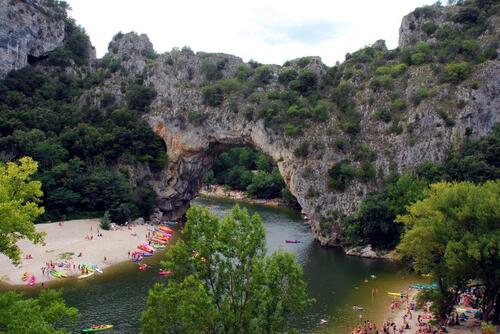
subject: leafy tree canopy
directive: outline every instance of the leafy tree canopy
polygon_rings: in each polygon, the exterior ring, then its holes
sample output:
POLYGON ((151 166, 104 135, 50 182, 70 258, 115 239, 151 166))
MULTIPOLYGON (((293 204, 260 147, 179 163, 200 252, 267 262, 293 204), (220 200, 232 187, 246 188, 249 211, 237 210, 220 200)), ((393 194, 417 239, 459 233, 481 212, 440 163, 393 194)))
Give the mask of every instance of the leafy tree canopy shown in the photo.
POLYGON ((282 252, 278 252, 266 257, 264 226, 259 215, 250 216, 247 211, 235 206, 230 215, 220 219, 206 209, 195 206, 188 210, 186 227, 183 232, 184 238, 171 247, 162 266, 175 272, 167 288, 159 283, 150 292, 147 309, 142 315, 142 333, 192 333, 196 332, 227 333, 271 333, 282 332, 290 329, 289 321, 293 316, 306 310, 312 301, 307 296, 302 271, 292 254, 282 252))

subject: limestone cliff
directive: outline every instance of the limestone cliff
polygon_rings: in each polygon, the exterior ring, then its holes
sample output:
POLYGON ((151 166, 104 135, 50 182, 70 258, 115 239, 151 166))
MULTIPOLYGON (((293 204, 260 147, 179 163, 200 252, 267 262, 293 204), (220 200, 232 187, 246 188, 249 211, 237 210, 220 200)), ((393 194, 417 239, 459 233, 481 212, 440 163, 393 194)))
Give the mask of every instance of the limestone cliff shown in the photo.
POLYGON ((64 29, 65 25, 63 19, 66 15, 64 9, 52 4, 50 0, 0 0, 0 78, 3 78, 9 71, 21 68, 25 66, 32 60, 44 56, 50 51, 62 46, 65 35, 64 29))
MULTIPOLYGON (((433 33, 440 25, 462 30, 465 24, 450 19, 459 9, 433 6, 425 15, 412 13, 404 18, 400 30, 400 48, 388 51, 382 41, 348 56, 345 63, 335 67, 326 67, 317 56, 295 60, 282 65, 261 66, 255 63, 245 64, 239 57, 223 54, 195 53, 186 48, 156 55, 147 36, 134 33, 116 35, 110 44, 108 53, 100 62, 101 69, 116 63, 120 70, 111 70, 99 86, 90 89, 80 98, 81 104, 90 103, 99 107, 100 96, 112 95, 117 106, 126 104, 125 87, 138 80, 156 91, 156 95, 149 109, 143 116, 152 128, 166 143, 170 163, 159 173, 141 171, 140 176, 152 184, 160 199, 159 206, 165 219, 180 218, 200 189, 202 177, 218 154, 227 148, 238 145, 250 145, 265 153, 275 161, 287 185, 309 217, 312 231, 323 245, 337 245, 341 228, 338 223, 340 215, 352 213, 366 194, 382 187, 384 177, 391 172, 411 170, 425 161, 443 161, 453 146, 460 146, 466 137, 475 138, 486 135, 500 119, 500 62, 496 53, 492 54, 490 46, 488 55, 465 69, 463 78, 446 78, 448 68, 437 61, 437 65, 425 59, 425 53, 439 43, 433 33), (377 176, 363 180, 354 178, 341 190, 331 186, 331 167, 347 160, 357 169, 365 162, 369 162, 377 176), (292 76, 303 75, 303 80, 315 89, 310 91, 296 83, 294 88, 284 77, 287 70, 292 76), (422 59, 413 58, 404 63, 405 51, 422 54, 422 59), (289 97, 301 108, 286 105, 289 97)), ((499 14, 495 12, 487 17, 479 37, 479 51, 498 40, 499 14)), ((10 68, 22 66, 20 62, 10 68)))

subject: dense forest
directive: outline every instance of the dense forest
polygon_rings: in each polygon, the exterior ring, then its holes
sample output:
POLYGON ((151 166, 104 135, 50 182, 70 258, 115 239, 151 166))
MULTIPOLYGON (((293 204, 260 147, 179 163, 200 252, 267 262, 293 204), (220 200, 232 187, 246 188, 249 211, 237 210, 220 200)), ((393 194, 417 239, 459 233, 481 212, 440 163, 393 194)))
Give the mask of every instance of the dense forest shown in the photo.
POLYGON ((31 155, 39 164, 39 171, 35 178, 43 183, 43 205, 47 211, 42 220, 50 220, 88 216, 98 216, 108 209, 114 221, 121 222, 140 216, 148 216, 155 205, 156 194, 150 187, 140 182, 133 182, 130 167, 137 165, 156 171, 160 170, 167 161, 166 150, 163 142, 139 116, 146 111, 154 95, 154 91, 142 85, 142 78, 137 78, 123 87, 128 103, 126 107, 117 108, 113 95, 103 95, 100 102, 101 108, 92 107, 81 97, 84 91, 94 86, 120 68, 105 63, 96 71, 91 74, 83 73, 88 61, 90 43, 84 31, 67 17, 65 46, 54 51, 34 67, 29 66, 17 71, 10 72, 0 84, 0 160, 8 161, 31 155), (72 64, 76 70, 70 72, 64 67, 72 64))

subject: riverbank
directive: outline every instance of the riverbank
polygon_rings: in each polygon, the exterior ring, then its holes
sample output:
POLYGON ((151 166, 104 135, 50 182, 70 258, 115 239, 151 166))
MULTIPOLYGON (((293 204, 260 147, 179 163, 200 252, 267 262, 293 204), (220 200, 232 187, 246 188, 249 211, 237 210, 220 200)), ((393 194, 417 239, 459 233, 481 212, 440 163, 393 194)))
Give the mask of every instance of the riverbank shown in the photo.
POLYGON ((102 230, 99 226, 99 219, 84 219, 56 223, 36 224, 37 231, 46 233, 44 244, 34 244, 27 240, 22 240, 17 243, 22 252, 22 260, 20 265, 15 267, 5 255, 0 254, 0 278, 3 283, 11 285, 21 285, 28 284, 21 279, 25 272, 35 276, 37 284, 54 280, 46 271, 42 272, 42 268, 46 267, 47 263, 63 264, 62 268, 56 265, 56 269, 64 272, 69 276, 77 276, 82 273, 78 268, 78 264, 87 264, 96 265, 103 269, 114 264, 129 260, 129 251, 133 251, 139 243, 147 242, 147 233, 152 226, 147 224, 141 225, 117 226, 115 230, 102 230), (31 255, 30 260, 25 257, 31 255))
POLYGON ((248 196, 245 192, 237 190, 228 190, 223 187, 225 186, 217 185, 208 185, 210 186, 205 186, 199 191, 199 195, 210 198, 221 199, 230 199, 235 201, 239 201, 247 203, 254 204, 264 205, 270 207, 288 207, 281 198, 267 199, 259 199, 248 196))
MULTIPOLYGON (((417 333, 420 327, 418 324, 418 318, 424 324, 428 323, 432 316, 428 309, 429 304, 422 309, 414 310, 411 311, 411 317, 408 311, 408 306, 416 304, 416 297, 418 293, 418 290, 410 288, 407 292, 409 297, 402 300, 396 298, 394 303, 389 307, 385 319, 386 317, 388 323, 395 323, 397 329, 404 328, 407 322, 409 328, 404 331, 406 333, 417 333)), ((448 333, 453 334, 481 334, 480 321, 473 319, 469 319, 463 322, 459 325, 449 326, 447 328, 448 333)))

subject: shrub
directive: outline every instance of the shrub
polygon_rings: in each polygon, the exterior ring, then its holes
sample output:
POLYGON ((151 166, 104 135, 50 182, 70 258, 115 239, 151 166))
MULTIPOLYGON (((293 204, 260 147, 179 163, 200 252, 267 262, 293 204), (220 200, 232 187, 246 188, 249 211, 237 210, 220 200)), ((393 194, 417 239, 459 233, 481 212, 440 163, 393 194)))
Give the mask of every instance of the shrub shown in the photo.
POLYGON ((106 210, 103 217, 101 218, 100 223, 100 227, 104 230, 108 230, 111 228, 111 224, 110 215, 108 210, 106 210))
POLYGON ((208 116, 207 114, 201 112, 195 111, 190 111, 188 114, 188 120, 192 123, 196 125, 200 125, 208 116))
POLYGON ((213 85, 209 86, 206 86, 202 89, 203 101, 204 104, 214 107, 219 106, 223 103, 224 99, 223 92, 221 88, 217 85, 213 85))
POLYGON ((341 138, 336 138, 335 141, 335 145, 339 150, 344 151, 347 147, 347 141, 345 139, 341 138))
POLYGON ((220 68, 215 63, 208 59, 204 59, 202 62, 201 67, 201 71, 205 76, 206 80, 213 81, 218 80, 222 78, 222 73, 220 68))
POLYGON ((430 36, 437 30, 438 26, 436 23, 432 22, 426 22, 426 23, 422 25, 422 30, 429 36, 430 36))
POLYGON ((139 112, 143 112, 147 111, 149 106, 152 101, 156 96, 156 91, 151 87, 147 87, 140 84, 135 83, 130 86, 126 93, 126 99, 128 108, 139 111, 139 112))
POLYGON ((363 161, 360 166, 360 167, 358 171, 358 175, 359 179, 363 182, 368 182, 374 180, 376 176, 376 171, 374 165, 369 161, 363 161))
POLYGON ((302 95, 306 95, 317 88, 318 78, 315 72, 308 70, 302 70, 296 80, 292 80, 289 84, 290 89, 300 92, 302 95))
POLYGON ((356 175, 356 171, 355 169, 348 160, 343 160, 333 166, 329 171, 329 185, 332 189, 339 190, 344 190, 348 185, 352 181, 356 175))
POLYGON ((402 111, 406 109, 406 103, 403 99, 399 98, 397 98, 393 100, 390 107, 392 111, 402 111))
POLYGON ((264 85, 269 84, 272 78, 272 67, 268 65, 262 65, 258 67, 257 67, 255 71, 254 76, 255 82, 261 85, 264 85))
POLYGON ((288 123, 284 126, 285 135, 292 137, 298 136, 301 132, 300 128, 299 128, 292 124, 288 123))
POLYGON ((437 111, 438 115, 442 118, 445 123, 445 125, 449 127, 453 127, 455 125, 455 121, 451 118, 445 110, 441 108, 439 108, 435 111, 437 111))
POLYGON ((387 109, 383 109, 378 111, 374 114, 375 118, 384 121, 385 123, 389 123, 392 119, 392 116, 390 111, 387 109))
POLYGON ((278 81, 283 84, 286 85, 291 81, 296 79, 298 75, 297 71, 294 71, 296 70, 290 68, 286 68, 281 71, 278 78, 278 81))
POLYGON ((429 97, 430 95, 430 90, 424 87, 420 87, 422 88, 418 88, 412 96, 410 101, 416 105, 419 105, 421 101, 429 97))
POLYGON ((446 81, 457 84, 466 79, 470 75, 471 69, 469 63, 465 62, 460 62, 458 63, 451 63, 446 65, 444 69, 444 75, 443 79, 446 81))

